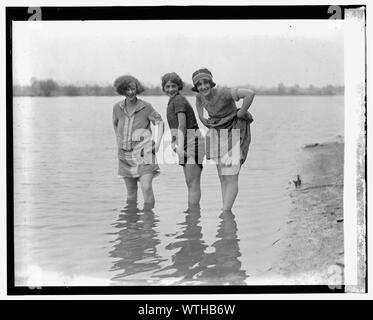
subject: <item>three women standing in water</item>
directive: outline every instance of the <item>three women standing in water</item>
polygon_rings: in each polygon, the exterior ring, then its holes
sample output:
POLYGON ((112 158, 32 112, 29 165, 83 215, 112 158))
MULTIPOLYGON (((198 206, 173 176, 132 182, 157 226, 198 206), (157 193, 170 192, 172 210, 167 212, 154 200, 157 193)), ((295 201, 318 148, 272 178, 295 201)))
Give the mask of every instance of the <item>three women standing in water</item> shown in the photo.
MULTIPOLYGON (((240 88, 216 88, 211 73, 208 69, 203 68, 194 72, 192 78, 194 86, 192 90, 197 92, 196 101, 197 112, 200 120, 209 130, 206 136, 206 149, 205 139, 200 132, 193 109, 185 97, 179 94, 183 87, 183 80, 174 72, 165 74, 162 78, 162 89, 169 97, 167 109, 167 119, 171 132, 172 139, 171 144, 178 157, 179 163, 183 168, 186 183, 188 190, 188 208, 198 208, 201 197, 200 177, 203 168, 202 163, 206 152, 206 159, 215 160, 220 181, 224 211, 231 210, 238 192, 238 177, 241 166, 246 159, 251 138, 250 133, 250 124, 253 120, 251 114, 247 111, 253 100, 254 94, 251 90, 240 88), (244 99, 241 108, 237 109, 235 102, 244 99), (208 114, 208 118, 204 118, 204 109, 208 114)), ((115 104, 113 112, 113 122, 118 144, 118 152, 119 164, 118 175, 124 178, 127 191, 127 202, 137 201, 137 181, 141 184, 145 205, 154 205, 154 196, 152 188, 152 179, 159 174, 159 169, 155 155, 159 148, 163 134, 164 127, 162 119, 158 112, 148 103, 136 97, 144 90, 141 84, 136 78, 129 76, 124 76, 115 80, 114 85, 118 93, 125 96, 125 100, 115 104), (150 123, 154 124, 158 130, 156 141, 151 144, 151 134, 150 123)))

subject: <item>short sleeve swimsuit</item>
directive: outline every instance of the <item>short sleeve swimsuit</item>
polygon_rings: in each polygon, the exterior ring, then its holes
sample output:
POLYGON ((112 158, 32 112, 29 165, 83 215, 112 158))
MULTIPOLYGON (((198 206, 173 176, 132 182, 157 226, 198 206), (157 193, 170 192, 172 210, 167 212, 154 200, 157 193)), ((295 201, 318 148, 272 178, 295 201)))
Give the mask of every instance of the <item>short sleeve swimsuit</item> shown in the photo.
POLYGON ((138 99, 133 112, 129 112, 124 100, 115 104, 113 110, 113 120, 117 121, 117 133, 118 155, 119 162, 118 171, 118 175, 122 177, 138 178, 145 174, 152 173, 155 175, 159 175, 159 167, 157 163, 156 157, 152 152, 151 123, 156 124, 162 121, 162 119, 158 112, 148 103, 142 100, 138 99))
POLYGON ((186 119, 186 127, 187 131, 184 140, 184 150, 186 155, 183 159, 179 159, 179 164, 183 166, 187 163, 196 163, 202 170, 202 164, 205 153, 205 149, 204 138, 200 132, 194 112, 189 102, 184 96, 177 94, 169 100, 167 108, 167 118, 169 126, 171 130, 172 140, 175 141, 179 124, 178 117, 178 113, 185 113, 186 119))

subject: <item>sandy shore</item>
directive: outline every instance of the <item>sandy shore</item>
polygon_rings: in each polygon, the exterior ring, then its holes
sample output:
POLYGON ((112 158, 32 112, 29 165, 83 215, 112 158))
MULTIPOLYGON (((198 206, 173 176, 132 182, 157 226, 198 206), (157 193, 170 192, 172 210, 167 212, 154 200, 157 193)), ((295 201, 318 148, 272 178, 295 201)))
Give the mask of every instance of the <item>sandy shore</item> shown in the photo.
POLYGON ((298 172, 302 181, 299 187, 292 184, 290 194, 292 201, 292 207, 287 224, 286 236, 283 244, 284 248, 282 257, 272 271, 273 277, 278 277, 287 284, 321 285, 335 285, 343 283, 344 257, 343 230, 343 176, 344 144, 340 142, 309 145, 303 148, 300 156, 298 172))

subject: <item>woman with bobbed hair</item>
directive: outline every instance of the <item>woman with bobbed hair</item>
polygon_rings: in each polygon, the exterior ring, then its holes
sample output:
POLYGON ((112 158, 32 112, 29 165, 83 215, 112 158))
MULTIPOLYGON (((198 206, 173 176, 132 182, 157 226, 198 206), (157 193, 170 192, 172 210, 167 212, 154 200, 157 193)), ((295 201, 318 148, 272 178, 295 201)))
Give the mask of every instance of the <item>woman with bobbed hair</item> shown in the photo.
POLYGON ((135 84, 136 88, 136 94, 140 94, 144 92, 145 90, 143 86, 138 79, 130 75, 125 75, 118 77, 114 82, 114 86, 116 90, 117 93, 121 95, 126 96, 126 91, 131 84, 135 84))
POLYGON ((158 112, 153 108, 151 104, 138 98, 137 95, 143 92, 144 88, 138 79, 130 75, 125 75, 117 78, 114 82, 114 86, 118 94, 125 96, 125 99, 118 102, 114 105, 113 112, 113 123, 114 129, 117 139, 119 164, 118 169, 118 175, 124 179, 127 192, 127 204, 130 206, 137 202, 137 183, 140 182, 144 200, 144 208, 153 208, 155 201, 152 185, 153 178, 159 174, 159 167, 157 163, 155 154, 158 152, 163 134, 164 128, 164 124, 162 119, 158 112), (158 134, 155 143, 152 139, 151 123, 156 126, 158 130, 158 134))
POLYGON ((188 190, 188 210, 198 209, 201 196, 200 178, 203 166, 202 164, 205 151, 204 138, 200 132, 194 112, 189 102, 180 92, 183 88, 183 80, 174 72, 163 75, 161 79, 163 91, 169 96, 167 111, 167 118, 172 137, 172 148, 177 154, 179 159, 179 163, 183 168, 186 183, 188 190))
POLYGON ((247 110, 251 105, 255 95, 253 91, 245 88, 217 88, 210 71, 204 67, 195 71, 192 75, 192 80, 194 86, 192 90, 197 92, 196 101, 197 112, 201 121, 209 130, 206 137, 206 158, 215 161, 221 185, 223 205, 223 210, 227 212, 231 210, 238 193, 238 177, 241 166, 246 159, 251 139, 250 124, 253 120, 251 115, 247 110), (237 109, 235 102, 241 99, 243 99, 241 108, 237 109), (209 118, 204 117, 203 110, 207 111, 209 118))

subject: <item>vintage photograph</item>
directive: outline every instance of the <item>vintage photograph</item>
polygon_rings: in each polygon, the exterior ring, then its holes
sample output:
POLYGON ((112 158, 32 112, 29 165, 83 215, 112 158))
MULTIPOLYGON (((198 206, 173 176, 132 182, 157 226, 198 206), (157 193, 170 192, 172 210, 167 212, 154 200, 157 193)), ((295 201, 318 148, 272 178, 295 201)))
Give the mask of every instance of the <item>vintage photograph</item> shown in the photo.
MULTIPOLYGON (((29 21, 12 21, 12 47, 14 218, 14 287, 137 286, 221 286, 323 285, 336 290, 345 284, 345 267, 346 213, 344 209, 346 134, 346 17, 337 19, 338 9, 330 11, 331 19, 296 19, 80 20, 43 21, 43 8, 31 8, 29 21)), ((365 271, 359 268, 359 284, 365 281, 365 271)), ((359 166, 358 176, 364 185, 364 170, 359 166)), ((364 157, 364 149, 350 150, 364 157)), ((357 199, 366 199, 362 190, 357 199)))

